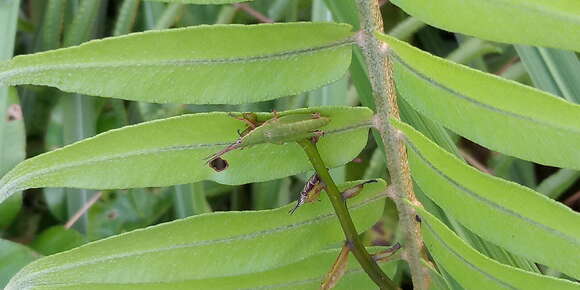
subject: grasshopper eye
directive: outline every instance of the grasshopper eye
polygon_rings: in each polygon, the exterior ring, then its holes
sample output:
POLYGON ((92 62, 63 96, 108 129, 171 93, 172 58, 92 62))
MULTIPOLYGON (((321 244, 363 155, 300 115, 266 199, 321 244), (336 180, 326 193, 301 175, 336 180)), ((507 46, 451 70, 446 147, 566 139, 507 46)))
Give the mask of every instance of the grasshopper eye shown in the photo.
POLYGON ((229 167, 229 163, 225 160, 219 157, 216 158, 212 160, 208 163, 211 168, 217 172, 220 172, 228 168, 229 167))

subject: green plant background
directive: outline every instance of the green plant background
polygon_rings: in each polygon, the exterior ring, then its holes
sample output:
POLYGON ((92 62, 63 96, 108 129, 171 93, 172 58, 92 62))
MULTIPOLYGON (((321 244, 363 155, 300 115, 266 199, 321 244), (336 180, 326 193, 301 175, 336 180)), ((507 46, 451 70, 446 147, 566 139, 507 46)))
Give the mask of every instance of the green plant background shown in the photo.
MULTIPOLYGON (((317 289, 334 261, 344 237, 324 192, 319 201, 302 206, 293 216, 287 213, 313 170, 299 144, 261 144, 224 155, 230 167, 218 173, 204 164, 203 158, 235 140, 247 126, 224 112, 258 112, 261 119, 271 118, 273 110, 285 114, 318 112, 331 120, 317 146, 336 183, 343 189, 369 179, 380 179, 347 203, 363 242, 373 254, 397 242, 399 231, 396 209, 385 193, 389 179, 381 140, 373 126, 374 101, 365 57, 357 44, 359 18, 356 0, 310 0, 202 1, 0 0, 0 129, 0 286, 10 289, 178 289, 206 288, 227 289, 266 287, 296 289, 317 289)), ((373 36, 390 48, 403 122, 391 119, 406 141, 416 193, 425 209, 418 208, 423 236, 429 255, 423 261, 434 289, 579 289, 580 272, 580 118, 580 33, 580 4, 573 1, 504 0, 484 1, 380 1, 385 33, 373 36)), ((336 288, 365 289, 374 285, 352 256, 336 288)), ((379 266, 400 287, 410 286, 409 270, 403 261, 396 258, 379 266)))

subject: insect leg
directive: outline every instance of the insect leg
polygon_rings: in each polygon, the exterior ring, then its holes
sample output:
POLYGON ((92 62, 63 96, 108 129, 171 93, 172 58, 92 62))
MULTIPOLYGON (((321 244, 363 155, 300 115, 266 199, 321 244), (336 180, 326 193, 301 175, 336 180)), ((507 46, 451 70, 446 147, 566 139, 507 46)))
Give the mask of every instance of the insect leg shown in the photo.
POLYGON ((226 153, 228 152, 236 149, 239 148, 242 141, 241 137, 240 139, 239 139, 235 142, 229 145, 225 148, 215 153, 208 156, 203 159, 204 160, 206 161, 205 164, 208 164, 214 160, 222 156, 226 153))
POLYGON ((397 242, 397 243, 383 251, 378 252, 372 255, 372 256, 375 261, 384 262, 388 261, 401 247, 400 243, 397 242))
POLYGON ((314 135, 311 137, 311 141, 314 145, 315 144, 318 142, 319 138, 325 135, 324 131, 320 130, 315 130, 310 133, 314 135))
POLYGON ((342 196, 343 200, 345 200, 349 198, 351 198, 359 194, 362 190, 365 184, 374 183, 378 181, 376 180, 369 180, 362 183, 345 190, 345 191, 342 192, 342 196))
POLYGON ((228 115, 233 118, 241 121, 245 123, 250 127, 248 128, 254 129, 259 126, 259 122, 257 120, 257 116, 254 115, 256 114, 250 113, 242 113, 242 117, 235 116, 235 115, 230 112, 228 115))
POLYGON ((348 263, 349 253, 351 249, 349 243, 345 243, 330 270, 326 275, 321 285, 320 289, 333 289, 339 282, 346 272, 348 267, 348 263))

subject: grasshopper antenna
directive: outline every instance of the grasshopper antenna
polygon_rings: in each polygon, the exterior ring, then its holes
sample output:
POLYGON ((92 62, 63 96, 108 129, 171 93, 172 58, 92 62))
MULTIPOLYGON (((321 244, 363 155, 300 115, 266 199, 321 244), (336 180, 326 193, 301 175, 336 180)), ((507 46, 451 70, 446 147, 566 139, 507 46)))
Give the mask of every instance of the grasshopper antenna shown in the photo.
POLYGON ((295 211, 299 208, 302 203, 300 199, 299 199, 296 204, 289 212, 290 215, 293 215, 295 211))

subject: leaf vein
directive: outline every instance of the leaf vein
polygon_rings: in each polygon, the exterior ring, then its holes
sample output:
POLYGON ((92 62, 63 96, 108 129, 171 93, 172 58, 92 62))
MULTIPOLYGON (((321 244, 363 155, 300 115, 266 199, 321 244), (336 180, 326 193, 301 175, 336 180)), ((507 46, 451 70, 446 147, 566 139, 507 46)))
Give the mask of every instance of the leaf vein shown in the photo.
POLYGON ((498 279, 484 270, 478 267, 467 260, 446 243, 445 244, 445 240, 436 233, 428 222, 424 222, 427 228, 440 243, 445 248, 451 253, 459 259, 470 268, 483 275, 489 279, 501 285, 510 289, 518 289, 504 281, 498 279))
POLYGON ((508 215, 513 216, 526 222, 535 227, 540 228, 559 237, 575 244, 579 243, 577 239, 566 234, 556 229, 538 222, 513 210, 512 210, 501 205, 474 192, 460 184, 452 178, 448 176, 427 159, 413 143, 406 137, 407 143, 410 147, 424 163, 438 175, 442 177, 452 185, 461 191, 481 202, 488 205, 493 208, 508 215))
MULTIPOLYGON (((96 264, 102 262, 109 261, 152 253, 157 253, 179 249, 192 248, 221 243, 229 243, 238 241, 249 240, 272 234, 274 234, 314 224, 320 223, 335 216, 334 211, 326 214, 320 215, 313 218, 296 223, 279 226, 274 228, 221 238, 210 240, 206 240, 190 243, 180 244, 152 249, 129 252, 102 257, 95 259, 62 265, 36 272, 19 279, 20 284, 26 284, 36 277, 55 272, 83 266, 96 264)), ((350 206, 349 209, 354 210, 365 206, 383 198, 386 196, 386 192, 382 192, 363 200, 356 204, 350 206)))
POLYGON ((240 63, 263 62, 275 60, 284 59, 305 55, 312 54, 326 50, 333 50, 345 46, 352 45, 354 42, 351 36, 345 39, 325 45, 295 50, 255 56, 242 57, 204 59, 187 59, 131 61, 87 63, 58 64, 31 66, 20 68, 10 69, 0 72, 0 83, 5 82, 14 77, 23 74, 62 70, 83 69, 115 68, 128 67, 138 67, 173 66, 211 65, 240 63))
POLYGON ((564 127, 559 124, 550 123, 542 120, 535 119, 534 117, 528 116, 513 112, 501 109, 485 103, 480 102, 480 101, 469 96, 463 94, 439 82, 420 72, 414 68, 406 62, 400 57, 394 53, 390 53, 395 59, 395 60, 402 65, 409 71, 416 76, 421 79, 436 87, 441 89, 457 97, 473 104, 484 109, 497 113, 520 119, 542 125, 543 126, 552 127, 561 130, 569 131, 575 134, 580 134, 580 129, 568 127, 564 127))

